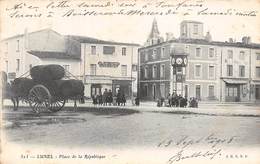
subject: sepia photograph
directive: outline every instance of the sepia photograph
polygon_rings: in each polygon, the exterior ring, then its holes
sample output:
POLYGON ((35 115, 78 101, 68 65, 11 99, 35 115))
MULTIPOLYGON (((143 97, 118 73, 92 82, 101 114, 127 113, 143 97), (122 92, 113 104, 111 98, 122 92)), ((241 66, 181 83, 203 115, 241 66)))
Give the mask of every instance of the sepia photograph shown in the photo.
POLYGON ((223 163, 260 164, 260 21, 260 1, 254 0, 86 0, 0 0, 0 58, 1 86, 0 95, 1 127, 0 163, 7 164, 61 164, 65 163, 88 164, 140 164, 144 163, 155 164, 178 164, 203 163, 212 164, 223 163))

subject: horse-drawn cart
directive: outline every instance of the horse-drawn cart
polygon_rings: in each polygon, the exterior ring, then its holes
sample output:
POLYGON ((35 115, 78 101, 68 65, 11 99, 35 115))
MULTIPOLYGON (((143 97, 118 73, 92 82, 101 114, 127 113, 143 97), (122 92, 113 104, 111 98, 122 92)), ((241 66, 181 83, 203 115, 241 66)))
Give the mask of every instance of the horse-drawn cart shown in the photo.
POLYGON ((62 66, 58 65, 39 65, 30 69, 30 74, 31 78, 25 77, 16 78, 10 85, 10 89, 6 91, 9 95, 10 99, 13 101, 15 111, 18 107, 19 103, 19 99, 29 104, 33 111, 37 113, 48 112, 56 112, 60 110, 64 107, 66 101, 69 99, 76 101, 77 100, 84 100, 84 83, 80 80, 76 80, 74 75, 74 79, 63 79, 69 77, 64 74, 70 74, 73 78, 73 75, 66 71, 62 66))

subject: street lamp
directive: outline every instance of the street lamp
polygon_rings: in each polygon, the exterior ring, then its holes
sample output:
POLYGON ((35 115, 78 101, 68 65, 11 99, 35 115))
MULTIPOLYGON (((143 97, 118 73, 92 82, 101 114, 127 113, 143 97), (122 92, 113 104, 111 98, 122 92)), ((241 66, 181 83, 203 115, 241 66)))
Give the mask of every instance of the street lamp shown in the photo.
MULTIPOLYGON (((173 50, 170 55, 171 57, 171 63, 173 70, 173 92, 174 90, 176 94, 180 94, 183 95, 183 84, 185 81, 185 75, 183 69, 186 68, 188 62, 187 53, 174 50, 173 50), (178 93, 176 92, 181 91, 178 93), (177 84, 179 83, 180 85, 177 84)), ((185 96, 187 96, 186 94, 185 96)))

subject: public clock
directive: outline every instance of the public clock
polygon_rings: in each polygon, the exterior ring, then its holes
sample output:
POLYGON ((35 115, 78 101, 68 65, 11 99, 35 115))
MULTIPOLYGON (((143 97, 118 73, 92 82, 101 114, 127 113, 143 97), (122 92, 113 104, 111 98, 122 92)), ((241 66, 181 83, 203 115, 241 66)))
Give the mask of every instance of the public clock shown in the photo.
POLYGON ((184 61, 183 61, 186 66, 187 64, 187 58, 184 58, 184 61))
POLYGON ((177 64, 180 65, 181 65, 183 61, 182 58, 177 58, 176 61, 177 64))

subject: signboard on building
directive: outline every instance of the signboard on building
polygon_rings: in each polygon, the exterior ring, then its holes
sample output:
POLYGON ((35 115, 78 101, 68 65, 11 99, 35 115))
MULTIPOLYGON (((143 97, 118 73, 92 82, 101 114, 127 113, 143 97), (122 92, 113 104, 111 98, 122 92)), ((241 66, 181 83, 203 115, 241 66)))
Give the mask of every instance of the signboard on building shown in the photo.
POLYGON ((98 63, 99 67, 111 67, 115 68, 119 66, 121 64, 118 62, 103 62, 99 61, 98 63))

